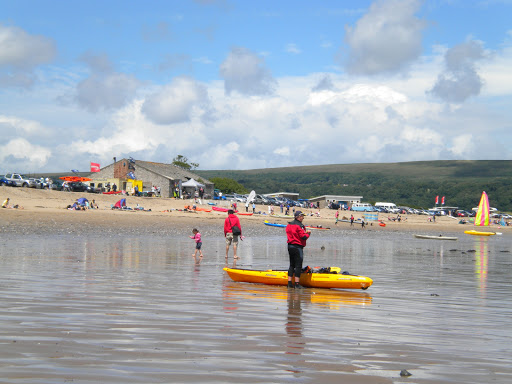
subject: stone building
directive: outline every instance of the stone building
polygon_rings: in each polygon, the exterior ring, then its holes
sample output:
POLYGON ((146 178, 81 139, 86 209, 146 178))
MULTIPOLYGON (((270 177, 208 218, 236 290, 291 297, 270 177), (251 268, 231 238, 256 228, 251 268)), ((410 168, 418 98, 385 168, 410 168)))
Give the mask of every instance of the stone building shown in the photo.
POLYGON ((90 184, 96 187, 104 188, 107 183, 111 185, 116 184, 118 190, 125 190, 132 194, 134 185, 142 183, 142 192, 151 192, 153 186, 160 188, 161 197, 174 197, 174 193, 177 188, 182 194, 182 189, 181 184, 193 178, 194 179, 205 185, 205 198, 213 196, 214 184, 207 180, 192 172, 172 164, 168 164, 129 159, 124 158, 113 163, 103 168, 98 172, 91 173, 89 176, 92 180, 90 184))

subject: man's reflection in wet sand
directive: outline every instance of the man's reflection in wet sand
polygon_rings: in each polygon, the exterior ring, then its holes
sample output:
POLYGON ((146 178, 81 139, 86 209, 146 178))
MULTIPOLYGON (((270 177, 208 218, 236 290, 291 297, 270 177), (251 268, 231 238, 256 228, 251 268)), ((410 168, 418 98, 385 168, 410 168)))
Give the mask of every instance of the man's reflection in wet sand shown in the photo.
POLYGON ((286 354, 300 354, 304 348, 303 334, 301 300, 301 294, 293 289, 288 289, 288 298, 287 302, 288 306, 288 312, 285 327, 288 338, 286 344, 286 354))

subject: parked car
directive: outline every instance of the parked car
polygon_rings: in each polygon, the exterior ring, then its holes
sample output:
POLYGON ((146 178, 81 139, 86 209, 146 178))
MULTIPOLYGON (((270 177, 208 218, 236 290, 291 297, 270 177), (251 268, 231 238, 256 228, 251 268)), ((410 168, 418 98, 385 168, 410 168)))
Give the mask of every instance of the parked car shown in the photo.
POLYGON ((35 185, 35 182, 30 180, 29 178, 23 175, 15 173, 10 173, 5 175, 6 180, 10 181, 13 185, 14 186, 21 187, 25 187, 27 188, 35 185))
POLYGON ((49 188, 53 190, 62 191, 63 187, 63 182, 60 180, 53 180, 49 187, 49 188))
POLYGON ((265 196, 257 194, 256 195, 253 201, 256 204, 261 205, 268 204, 268 200, 265 196))
POLYGON ((41 184, 44 184, 44 180, 42 183, 40 179, 33 178, 29 178, 29 187, 32 188, 36 188, 41 189, 45 187, 41 184))
POLYGON ((235 193, 233 195, 235 199, 235 201, 240 202, 246 202, 246 197, 242 195, 235 193))
POLYGON ((70 191, 75 192, 86 192, 88 187, 87 185, 81 182, 70 182, 68 183, 69 189, 70 191))
POLYGON ((273 205, 277 206, 281 204, 275 199, 277 198, 271 197, 267 197, 268 203, 269 205, 273 205))
POLYGON ((219 189, 214 189, 213 198, 215 200, 226 200, 226 198, 219 189))
POLYGON ((98 193, 96 194, 102 193, 102 188, 92 186, 88 185, 87 188, 87 192, 90 193, 98 193))
POLYGON ((39 178, 41 179, 33 179, 35 183, 35 184, 34 188, 39 189, 44 189, 48 188, 48 185, 44 178, 39 178))
POLYGON ((9 180, 4 176, 0 176, 0 186, 13 186, 14 183, 10 180, 9 180))

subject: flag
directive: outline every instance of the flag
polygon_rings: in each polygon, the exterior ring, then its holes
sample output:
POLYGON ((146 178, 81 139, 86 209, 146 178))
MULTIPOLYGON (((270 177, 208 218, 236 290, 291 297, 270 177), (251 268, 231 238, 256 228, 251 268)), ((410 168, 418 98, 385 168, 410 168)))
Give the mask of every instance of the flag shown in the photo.
POLYGON ((90 172, 99 172, 100 170, 100 164, 98 163, 92 163, 91 161, 90 166, 90 172))
POLYGON ((439 202, 439 196, 436 196, 435 202, 436 206, 439 202))
POLYGON ((444 197, 443 195, 441 204, 444 205, 445 203, 445 195, 444 197))

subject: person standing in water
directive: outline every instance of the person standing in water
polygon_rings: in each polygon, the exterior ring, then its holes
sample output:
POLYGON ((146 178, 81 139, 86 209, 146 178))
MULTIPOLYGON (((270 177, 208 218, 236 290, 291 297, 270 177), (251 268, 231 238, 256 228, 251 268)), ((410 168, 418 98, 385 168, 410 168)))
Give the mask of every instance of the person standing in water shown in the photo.
POLYGON ((192 256, 195 258, 198 252, 201 258, 203 257, 202 250, 201 252, 202 242, 201 235, 197 229, 195 228, 192 230, 193 236, 188 236, 192 239, 195 240, 196 243, 195 250, 194 254, 192 256))
POLYGON ((228 216, 225 220, 224 225, 224 231, 226 242, 226 259, 228 258, 228 254, 229 250, 231 244, 233 244, 234 258, 235 260, 240 258, 237 255, 238 238, 242 236, 242 232, 240 222, 238 217, 234 213, 234 209, 228 209, 228 216))
POLYGON ((304 216, 302 211, 299 210, 295 212, 295 219, 287 225, 286 230, 290 265, 288 271, 288 288, 294 288, 298 289, 302 288, 299 283, 302 268, 303 258, 303 249, 306 245, 306 241, 311 236, 311 231, 306 231, 305 227, 302 223, 304 216), (295 278, 295 283, 292 282, 293 275, 295 278))

